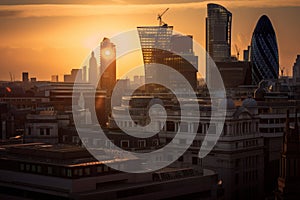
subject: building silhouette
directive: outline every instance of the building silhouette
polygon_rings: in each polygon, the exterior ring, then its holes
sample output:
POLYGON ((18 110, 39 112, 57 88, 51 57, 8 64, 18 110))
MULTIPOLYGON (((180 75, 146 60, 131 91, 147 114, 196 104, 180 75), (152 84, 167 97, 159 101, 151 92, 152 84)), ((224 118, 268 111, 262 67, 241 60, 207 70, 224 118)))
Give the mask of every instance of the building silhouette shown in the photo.
POLYGON ((111 95, 114 87, 116 83, 116 47, 108 38, 104 38, 100 45, 100 72, 101 76, 100 81, 100 88, 107 91, 107 95, 111 95))
POLYGON ((277 200, 294 200, 299 199, 300 193, 300 173, 299 169, 300 163, 300 140, 299 135, 300 133, 298 125, 298 120, 297 116, 294 125, 294 127, 290 127, 289 111, 287 115, 286 125, 283 142, 281 158, 280 165, 280 175, 278 179, 278 189, 275 194, 277 200))
POLYGON ((59 82, 59 76, 57 75, 52 75, 51 78, 51 82, 59 82))
POLYGON ((261 80, 266 79, 278 79, 279 69, 279 60, 277 43, 276 39, 276 35, 271 22, 269 18, 264 14, 259 20, 257 24, 252 37, 251 46, 251 53, 250 58, 253 66, 252 69, 252 84, 258 84, 261 80))
POLYGON ((294 83, 296 83, 300 82, 300 55, 297 55, 297 57, 293 67, 293 75, 294 83))
MULTIPOLYGON (((141 44, 144 63, 145 71, 145 79, 146 83, 156 83, 157 80, 178 89, 180 91, 184 91, 186 88, 184 83, 166 72, 163 69, 159 70, 153 65, 159 64, 168 66, 172 68, 181 74, 189 83, 195 90, 197 86, 197 81, 196 77, 198 62, 198 57, 194 55, 193 48, 193 40, 192 36, 173 35, 173 26, 169 26, 166 24, 162 26, 151 26, 137 27, 141 44)), ((166 88, 153 84, 147 84, 146 89, 149 92, 153 92, 154 90, 162 92, 166 88)))
POLYGON ((88 79, 91 84, 96 85, 97 85, 98 79, 97 81, 98 76, 97 63, 97 61, 95 57, 94 52, 91 53, 91 58, 89 60, 89 79, 88 79))
POLYGON ((25 82, 29 82, 29 73, 27 72, 23 72, 22 75, 22 81, 25 82))
MULTIPOLYGON (((210 56, 215 62, 219 62, 230 61, 231 57, 231 32, 232 14, 227 9, 220 5, 216 4, 207 4, 207 8, 206 29, 206 50, 210 56)), ((206 72, 206 81, 209 82, 212 75, 209 62, 208 63, 209 59, 207 59, 206 72)))

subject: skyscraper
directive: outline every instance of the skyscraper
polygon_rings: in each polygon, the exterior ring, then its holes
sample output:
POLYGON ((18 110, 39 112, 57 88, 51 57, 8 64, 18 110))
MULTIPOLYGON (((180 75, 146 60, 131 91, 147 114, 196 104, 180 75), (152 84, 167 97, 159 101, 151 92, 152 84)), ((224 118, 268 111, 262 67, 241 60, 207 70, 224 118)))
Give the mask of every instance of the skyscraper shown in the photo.
POLYGON ((145 81, 148 82, 152 82, 155 77, 159 76, 159 72, 151 71, 150 65, 153 63, 160 63, 159 61, 163 59, 163 55, 162 52, 163 50, 170 51, 171 49, 171 38, 173 31, 173 26, 163 25, 165 26, 153 26, 137 27, 138 32, 143 56, 145 71, 145 81))
POLYGON ((266 79, 278 79, 279 69, 279 60, 277 43, 276 39, 276 35, 271 22, 269 18, 264 14, 259 20, 254 31, 251 42, 251 53, 250 57, 252 64, 252 84, 258 84, 261 80, 266 79))
MULTIPOLYGON (((216 4, 207 4, 207 8, 206 29, 206 50, 210 56, 215 62, 219 62, 230 61, 231 57, 231 34, 232 14, 227 9, 220 5, 216 4)), ((206 67, 206 80, 209 81, 210 77, 210 64, 208 63, 206 67)))
POLYGON ((100 83, 100 88, 106 90, 108 95, 111 95, 113 90, 116 83, 116 47, 108 38, 104 38, 100 45, 100 70, 101 74, 100 83))
POLYGON ((88 79, 91 84, 97 85, 98 72, 97 67, 97 63, 96 59, 94 55, 94 52, 91 53, 91 58, 89 60, 89 79, 88 79))
MULTIPOLYGON (((174 78, 170 75, 166 73, 162 70, 152 70, 156 68, 151 67, 152 64, 160 64, 165 65, 171 67, 177 71, 181 73, 194 89, 196 89, 197 82, 196 77, 197 69, 193 66, 197 66, 198 62, 198 58, 194 55, 193 48, 193 43, 192 36, 173 35, 173 26, 169 26, 165 24, 161 26, 153 26, 137 27, 139 35, 142 51, 145 68, 145 78, 146 82, 150 82, 155 83, 157 79, 166 83, 171 84, 179 90, 184 89, 179 87, 185 85, 174 78)), ((154 90, 164 90, 163 87, 160 87, 154 84, 149 84, 146 88, 147 92, 152 92, 154 90)))

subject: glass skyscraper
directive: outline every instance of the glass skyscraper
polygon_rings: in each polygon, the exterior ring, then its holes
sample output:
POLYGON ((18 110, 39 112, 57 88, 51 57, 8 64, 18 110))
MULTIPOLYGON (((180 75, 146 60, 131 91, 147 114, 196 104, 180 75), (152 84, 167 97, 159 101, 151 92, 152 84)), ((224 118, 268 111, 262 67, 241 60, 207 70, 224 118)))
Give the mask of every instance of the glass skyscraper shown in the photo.
POLYGON ((145 68, 145 76, 146 82, 150 82, 153 80, 153 76, 159 76, 159 72, 152 72, 150 68, 151 63, 162 63, 161 60, 162 60, 164 56, 162 52, 164 52, 161 50, 170 51, 171 49, 171 39, 173 31, 173 26, 163 25, 165 26, 149 26, 137 27, 138 32, 140 40, 145 68))
MULTIPOLYGON (((169 26, 166 24, 162 26, 151 26, 137 27, 141 45, 144 63, 145 71, 145 76, 146 82, 151 83, 156 82, 156 80, 163 80, 163 82, 167 82, 178 88, 184 85, 177 80, 169 74, 163 73, 163 71, 153 70, 158 68, 153 68, 153 64, 162 64, 171 67, 182 74, 189 83, 195 90, 197 85, 196 72, 197 74, 198 57, 194 55, 193 48, 193 43, 192 36, 173 35, 173 26, 169 26)), ((145 88, 150 92, 156 91, 162 89, 158 85, 150 84, 145 88)))
POLYGON ((252 65, 252 80, 253 84, 258 84, 261 80, 268 79, 278 79, 279 71, 279 63, 278 48, 276 39, 276 35, 270 20, 265 14, 259 20, 257 24, 252 37, 251 46, 251 55, 250 57, 252 65))
MULTIPOLYGON (((227 9, 220 5, 216 4, 207 4, 207 8, 206 29, 206 50, 214 61, 215 62, 221 62, 230 61, 231 57, 231 34, 232 14, 227 9)), ((209 64, 208 62, 206 69, 206 78, 209 82, 210 73, 209 64)))

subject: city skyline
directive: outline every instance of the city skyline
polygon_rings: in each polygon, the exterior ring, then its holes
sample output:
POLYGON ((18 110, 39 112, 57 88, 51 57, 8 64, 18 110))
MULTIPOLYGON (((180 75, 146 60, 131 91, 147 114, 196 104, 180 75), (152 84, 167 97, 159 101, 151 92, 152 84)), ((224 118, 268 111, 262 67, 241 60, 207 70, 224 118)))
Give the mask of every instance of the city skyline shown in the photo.
MULTIPOLYGON (((151 5, 149 1, 138 2, 129 0, 125 7, 120 1, 111 5, 95 4, 96 1, 88 1, 87 5, 77 5, 79 1, 64 1, 64 5, 59 4, 45 5, 32 5, 32 1, 26 1, 28 5, 3 5, 8 2, 2 1, 0 6, 1 20, 0 24, 2 28, 0 51, 0 67, 1 71, 0 80, 10 80, 9 71, 15 76, 16 80, 21 80, 21 71, 27 71, 39 80, 50 80, 52 74, 62 75, 67 73, 73 68, 82 68, 82 62, 100 42, 103 37, 110 37, 125 30, 134 29, 141 25, 158 25, 157 14, 162 12, 165 8, 170 7, 170 11, 164 16, 164 22, 174 26, 176 31, 194 36, 192 37, 205 48, 205 28, 206 6, 210 1, 199 2, 185 1, 190 3, 180 4, 184 2, 173 0, 160 5, 156 0, 151 5), (91 6, 88 3, 95 3, 91 6), (126 23, 121 22, 126 19, 126 23)), ((285 74, 292 75, 292 67, 295 59, 300 50, 295 44, 299 41, 300 28, 291 25, 296 23, 300 8, 296 1, 289 0, 284 2, 275 1, 262 1, 258 2, 244 1, 235 2, 225 1, 213 1, 229 9, 233 14, 232 31, 232 54, 236 55, 235 44, 242 50, 247 48, 251 41, 251 36, 259 17, 265 14, 270 18, 276 33, 278 42, 280 68, 285 68, 285 74)), ((123 68, 128 68, 139 61, 132 61, 123 68)), ((117 78, 122 73, 117 68, 117 78)), ((121 60, 116 66, 123 66, 121 60)), ((98 65, 99 60, 96 56, 98 65)))

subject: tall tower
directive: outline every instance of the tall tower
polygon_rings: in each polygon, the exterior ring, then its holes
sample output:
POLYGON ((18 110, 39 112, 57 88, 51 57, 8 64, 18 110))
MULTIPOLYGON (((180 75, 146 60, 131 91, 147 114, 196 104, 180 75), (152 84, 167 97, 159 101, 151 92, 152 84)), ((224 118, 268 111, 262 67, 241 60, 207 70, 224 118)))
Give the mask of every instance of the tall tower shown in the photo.
POLYGON ((167 25, 159 26, 149 26, 137 27, 138 32, 143 56, 145 71, 145 81, 148 82, 153 82, 155 78, 156 78, 160 75, 159 72, 151 70, 151 64, 156 63, 161 63, 161 61, 164 57, 165 56, 161 53, 165 50, 166 51, 170 51, 171 49, 171 38, 173 31, 173 26, 169 26, 166 24, 167 25))
MULTIPOLYGON (((227 9, 220 5, 216 4, 208 4, 207 7, 206 30, 206 50, 214 62, 219 62, 230 61, 231 55, 231 34, 232 14, 227 9)), ((210 67, 209 59, 207 59, 206 70, 206 81, 209 82, 211 78, 212 74, 210 67)))
POLYGON ((97 62, 93 51, 91 54, 91 58, 89 60, 89 83, 90 83, 96 86, 97 84, 98 73, 97 66, 97 62))
POLYGON ((291 128, 289 124, 289 111, 287 114, 286 127, 283 140, 283 145, 280 166, 280 175, 278 179, 278 189, 275 194, 277 200, 294 200, 299 199, 300 193, 300 137, 300 133, 298 123, 297 110, 296 112, 295 123, 294 127, 291 128))
POLYGON ((107 91, 107 95, 111 95, 113 90, 116 83, 116 48, 114 44, 107 38, 104 38, 100 45, 100 71, 101 75, 100 82, 100 88, 103 89, 107 91))
MULTIPOLYGON (((192 36, 173 35, 173 26, 169 26, 165 24, 161 26, 151 26, 137 27, 137 31, 138 30, 143 57, 145 70, 145 78, 146 82, 150 83, 154 83, 158 80, 172 85, 179 90, 184 89, 184 88, 179 87, 185 85, 177 80, 174 80, 171 75, 167 74, 163 71, 153 70, 153 64, 160 64, 165 65, 171 67, 181 73, 194 89, 196 89, 197 82, 196 77, 197 70, 194 66, 198 66, 198 57, 194 55, 193 48, 193 43, 192 36)), ((146 88, 147 92, 151 92, 156 91, 162 92, 164 88, 154 84, 149 84, 146 88)))
POLYGON ((279 62, 278 49, 277 44, 276 35, 271 22, 269 18, 264 14, 259 20, 254 31, 251 42, 251 53, 250 57, 252 65, 252 83, 257 84, 261 81, 265 79, 278 79, 279 71, 279 62))

